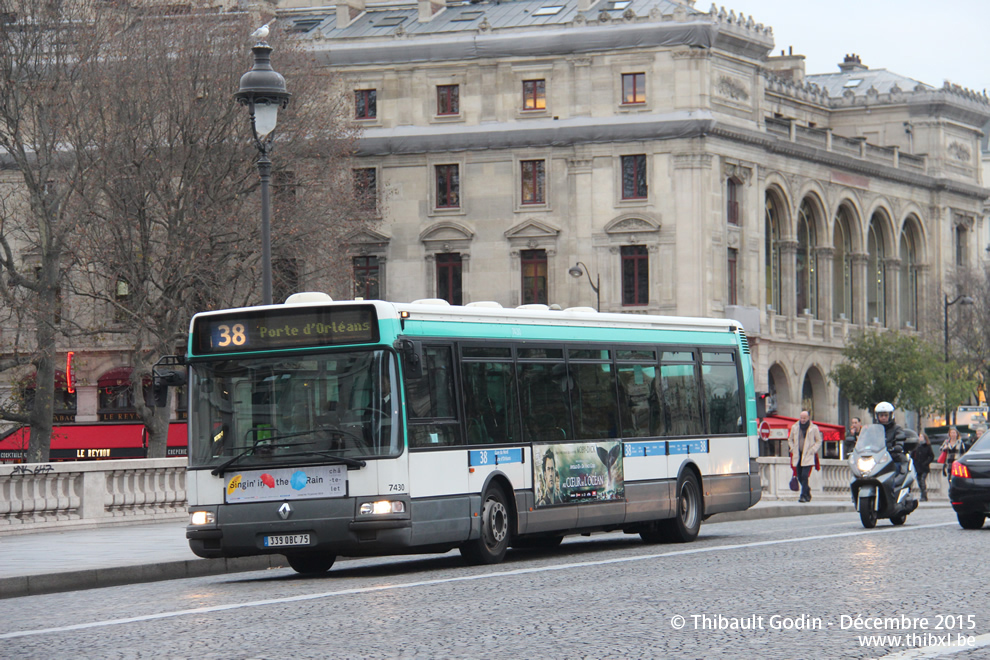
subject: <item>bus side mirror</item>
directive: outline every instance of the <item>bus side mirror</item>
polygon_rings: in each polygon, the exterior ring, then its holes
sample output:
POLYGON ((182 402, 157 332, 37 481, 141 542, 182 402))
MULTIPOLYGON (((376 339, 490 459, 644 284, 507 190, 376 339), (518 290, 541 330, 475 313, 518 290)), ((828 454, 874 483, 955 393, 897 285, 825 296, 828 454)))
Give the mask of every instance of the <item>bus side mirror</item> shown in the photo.
POLYGON ((402 358, 403 369, 405 378, 410 379, 414 379, 421 378, 423 374, 422 365, 422 342, 401 338, 395 341, 393 347, 398 351, 402 358))
POLYGON ((153 367, 152 390, 153 406, 158 407, 165 407, 167 403, 167 388, 172 387, 184 386, 188 380, 185 370, 168 369, 162 368, 170 366, 181 366, 184 362, 180 356, 168 355, 159 359, 153 367))

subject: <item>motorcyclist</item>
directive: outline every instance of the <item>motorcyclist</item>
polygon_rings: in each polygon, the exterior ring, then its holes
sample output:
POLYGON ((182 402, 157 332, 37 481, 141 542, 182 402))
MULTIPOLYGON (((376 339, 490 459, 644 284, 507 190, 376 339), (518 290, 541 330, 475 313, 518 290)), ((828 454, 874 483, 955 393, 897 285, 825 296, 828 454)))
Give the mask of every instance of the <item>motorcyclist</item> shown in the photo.
POLYGON ((907 436, 903 429, 894 420, 894 408, 892 404, 882 400, 875 407, 874 413, 876 422, 884 426, 886 447, 897 468, 897 475, 894 482, 901 482, 908 473, 908 460, 904 450, 904 442, 907 436))

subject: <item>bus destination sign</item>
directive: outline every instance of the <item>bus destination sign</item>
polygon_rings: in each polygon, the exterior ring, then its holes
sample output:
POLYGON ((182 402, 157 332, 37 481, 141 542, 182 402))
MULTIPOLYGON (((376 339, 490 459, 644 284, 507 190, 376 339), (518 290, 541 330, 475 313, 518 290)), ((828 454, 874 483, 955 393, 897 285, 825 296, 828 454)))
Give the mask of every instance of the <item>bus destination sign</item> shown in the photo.
POLYGON ((343 308, 270 309, 218 316, 205 316, 196 319, 193 328, 193 344, 196 354, 210 354, 369 343, 377 342, 379 337, 376 314, 373 306, 350 306, 343 308))

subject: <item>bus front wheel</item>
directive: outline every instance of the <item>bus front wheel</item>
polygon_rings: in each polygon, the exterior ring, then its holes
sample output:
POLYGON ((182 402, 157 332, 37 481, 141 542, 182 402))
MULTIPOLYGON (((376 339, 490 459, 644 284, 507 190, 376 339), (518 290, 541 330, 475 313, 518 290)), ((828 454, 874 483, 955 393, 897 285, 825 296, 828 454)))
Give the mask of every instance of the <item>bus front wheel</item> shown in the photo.
POLYGON ((318 554, 292 554, 286 556, 288 562, 291 568, 298 573, 306 575, 317 575, 325 573, 330 570, 336 559, 336 555, 318 554))
POLYGON ((460 547, 461 554, 472 564, 494 564, 502 561, 511 541, 511 516, 507 503, 507 499, 502 489, 497 486, 492 486, 484 494, 481 516, 481 533, 479 538, 468 541, 460 547))

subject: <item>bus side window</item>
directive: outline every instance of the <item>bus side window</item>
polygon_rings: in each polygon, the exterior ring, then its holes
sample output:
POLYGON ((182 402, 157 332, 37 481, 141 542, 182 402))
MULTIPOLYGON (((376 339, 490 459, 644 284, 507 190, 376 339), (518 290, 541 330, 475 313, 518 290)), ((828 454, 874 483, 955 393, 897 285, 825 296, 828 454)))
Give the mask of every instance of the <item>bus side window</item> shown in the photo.
POLYGON ((410 447, 423 447, 446 446, 460 444, 459 432, 454 395, 454 379, 452 351, 450 346, 425 346, 423 353, 423 366, 421 378, 404 378, 405 393, 409 418, 408 430, 410 447))
POLYGON ((740 396, 741 390, 738 371, 732 353, 712 353, 704 352, 703 357, 703 366, 702 370, 710 434, 725 434, 740 433, 744 431, 743 413, 744 409, 740 396))
POLYGON ((486 444, 509 443, 518 441, 514 365, 510 362, 464 362, 462 364, 463 390, 467 437, 467 444, 486 444))

